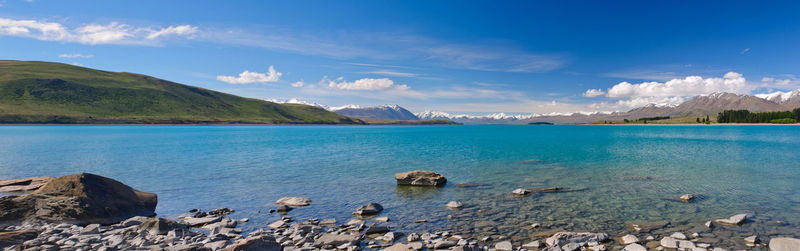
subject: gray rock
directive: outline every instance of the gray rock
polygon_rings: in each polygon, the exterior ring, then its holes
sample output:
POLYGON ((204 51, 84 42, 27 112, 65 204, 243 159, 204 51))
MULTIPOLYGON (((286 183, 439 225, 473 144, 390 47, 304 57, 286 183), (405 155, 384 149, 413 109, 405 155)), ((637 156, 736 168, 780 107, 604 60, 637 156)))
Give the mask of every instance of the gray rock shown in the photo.
POLYGON ((203 245, 204 247, 209 248, 212 250, 218 250, 224 248, 228 243, 228 241, 226 240, 221 240, 217 241, 209 242, 203 245))
POLYGON ((388 222, 389 220, 389 218, 387 217, 376 217, 374 220, 378 222, 388 222))
POLYGON ((281 251, 282 249, 280 244, 276 242, 274 237, 269 236, 265 235, 255 236, 246 238, 245 240, 231 245, 224 249, 226 251, 281 251))
POLYGON ((678 248, 678 240, 675 239, 671 237, 665 237, 661 239, 660 244, 662 247, 667 248, 678 248))
POLYGON ((559 232, 546 239, 546 244, 550 247, 557 246, 561 246, 566 244, 571 243, 576 243, 582 246, 587 244, 589 242, 602 242, 608 239, 608 235, 604 233, 577 232, 576 232, 559 232))
POLYGON ((33 177, 17 179, 5 180, 0 180, 0 193, 4 193, 25 192, 35 190, 49 182, 54 179, 54 177, 44 176, 39 177, 33 177))
POLYGON ((560 247, 564 251, 575 251, 580 250, 582 245, 577 243, 573 243, 575 242, 571 243, 568 243, 560 247))
POLYGON ((456 242, 451 241, 442 239, 438 239, 432 242, 434 249, 446 249, 452 247, 456 245, 456 242))
POLYGON ((370 215, 379 213, 384 210, 383 209, 383 208, 380 204, 376 203, 369 203, 369 204, 359 207, 353 214, 360 216, 366 215, 370 215))
POLYGON ((100 224, 89 224, 81 230, 81 234, 99 234, 100 232, 100 224))
POLYGON ((519 188, 512 191, 512 194, 517 195, 526 195, 531 193, 531 191, 527 189, 519 188))
POLYGON ((185 225, 181 224, 170 219, 162 218, 151 218, 146 221, 141 223, 138 227, 138 232, 147 234, 152 235, 163 235, 168 233, 169 231, 187 229, 185 225))
POLYGON ((687 238, 684 233, 678 232, 676 232, 669 236, 676 239, 685 240, 687 238))
POLYGON ((741 225, 745 223, 747 214, 738 214, 725 219, 717 219, 714 221, 721 224, 732 225, 741 225))
POLYGON ((222 216, 206 216, 208 217, 197 218, 193 217, 189 217, 182 219, 183 223, 190 227, 199 227, 204 225, 218 222, 222 220, 222 216))
POLYGON ((382 250, 387 251, 407 251, 414 250, 411 246, 401 243, 397 243, 382 250))
POLYGON ((775 251, 800 251, 800 239, 792 238, 779 237, 770 239, 769 246, 770 250, 775 251))
POLYGON ((417 233, 412 233, 408 235, 407 238, 406 238, 409 243, 417 241, 421 238, 420 237, 417 233))
POLYGON ((647 251, 647 249, 643 246, 639 244, 633 243, 626 246, 621 250, 624 251, 647 251))
POLYGON ((622 237, 621 238, 621 243, 624 245, 632 244, 634 243, 638 243, 639 241, 639 240, 636 236, 629 234, 622 237))
POLYGON ((542 245, 543 244, 539 241, 533 241, 522 245, 522 248, 527 249, 537 249, 541 247, 542 245))
POLYGON ((324 234, 314 241, 313 246, 316 247, 322 247, 331 245, 334 246, 338 246, 344 244, 352 244, 354 245, 359 243, 361 239, 360 235, 339 234, 329 233, 324 234))
POLYGON ((684 202, 689 202, 693 201, 696 197, 696 195, 694 194, 685 194, 681 196, 680 195, 679 200, 680 200, 684 202))
POLYGON ((285 205, 281 205, 277 207, 276 211, 280 214, 285 214, 292 210, 294 208, 285 205))
POLYGON ((398 185, 428 186, 440 186, 445 184, 448 180, 442 175, 434 172, 428 171, 421 171, 417 170, 408 172, 395 174, 394 177, 398 185))
POLYGON ((450 208, 455 208, 453 209, 462 208, 464 206, 463 203, 456 201, 451 201, 445 205, 447 206, 445 207, 450 208))
POLYGON ((377 234, 386 233, 390 231, 389 227, 385 226, 373 225, 374 226, 370 226, 365 230, 364 234, 368 235, 373 234, 377 234))
POLYGON ((289 206, 297 207, 304 206, 309 206, 312 201, 306 198, 300 197, 283 197, 275 202, 275 204, 289 206))
POLYGON ((757 235, 753 235, 745 238, 744 239, 745 242, 751 244, 755 244, 759 243, 759 239, 757 235))
POLYGON ((513 247, 511 242, 507 241, 503 241, 495 244, 495 248, 496 250, 505 251, 509 251, 513 250, 513 247))

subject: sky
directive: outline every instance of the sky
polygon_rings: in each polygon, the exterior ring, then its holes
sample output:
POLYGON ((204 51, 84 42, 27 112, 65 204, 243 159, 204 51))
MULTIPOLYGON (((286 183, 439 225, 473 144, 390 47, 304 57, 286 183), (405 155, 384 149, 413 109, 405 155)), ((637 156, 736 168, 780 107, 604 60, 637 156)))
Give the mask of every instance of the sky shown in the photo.
POLYGON ((0 59, 52 61, 111 71, 133 72, 246 97, 273 100, 297 99, 331 106, 397 104, 417 113, 427 110, 476 115, 503 112, 513 114, 624 111, 652 103, 661 105, 678 104, 694 96, 720 92, 757 94, 800 89, 800 1, 301 1, 100 1, 0 0, 0 59))

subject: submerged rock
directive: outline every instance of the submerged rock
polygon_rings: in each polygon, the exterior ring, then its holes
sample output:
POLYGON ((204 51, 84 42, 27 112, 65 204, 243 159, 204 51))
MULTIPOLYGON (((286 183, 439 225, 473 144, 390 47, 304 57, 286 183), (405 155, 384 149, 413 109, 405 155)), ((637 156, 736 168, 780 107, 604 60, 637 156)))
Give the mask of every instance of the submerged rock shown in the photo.
POLYGON ((721 224, 734 225, 741 225, 745 223, 746 223, 746 218, 747 214, 738 214, 725 219, 717 219, 714 221, 721 224))
POLYGON ((621 250, 624 251, 647 251, 647 250, 644 246, 634 243, 633 243, 626 246, 621 250))
POLYGON ((512 194, 517 195, 526 195, 531 193, 531 191, 527 189, 519 188, 512 191, 512 194))
POLYGON ((625 245, 631 244, 639 242, 639 240, 636 236, 629 234, 628 235, 622 236, 621 238, 621 242, 624 246, 625 245))
POLYGON ((495 244, 495 248, 496 250, 505 251, 509 251, 513 250, 513 247, 511 242, 507 241, 503 241, 495 244))
POLYGON ((0 192, 10 193, 11 192, 23 192, 35 190, 49 182, 54 179, 54 177, 44 176, 38 177, 31 177, 18 179, 4 180, 0 180, 0 192))
POLYGON ((11 196, 0 198, 0 223, 12 223, 27 220, 40 220, 50 222, 62 222, 83 225, 95 223, 104 224, 116 223, 134 216, 153 216, 157 201, 156 194, 138 191, 118 181, 97 175, 86 173, 81 173, 64 176, 54 179, 30 194, 19 196, 11 196))
POLYGON ((681 196, 680 195, 679 200, 680 200, 684 202, 689 202, 693 201, 696 197, 696 194, 685 194, 681 196))
POLYGON ((297 207, 304 206, 309 206, 312 201, 309 199, 301 197, 283 197, 276 201, 275 204, 289 206, 297 207))
POLYGON ((444 185, 448 180, 441 174, 429 171, 423 171, 418 170, 402 173, 398 173, 394 175, 398 185, 430 186, 439 186, 444 185))
POLYGON ((360 216, 366 215, 370 215, 379 213, 384 210, 383 209, 383 208, 380 204, 376 203, 369 203, 369 204, 359 207, 353 214, 360 216))

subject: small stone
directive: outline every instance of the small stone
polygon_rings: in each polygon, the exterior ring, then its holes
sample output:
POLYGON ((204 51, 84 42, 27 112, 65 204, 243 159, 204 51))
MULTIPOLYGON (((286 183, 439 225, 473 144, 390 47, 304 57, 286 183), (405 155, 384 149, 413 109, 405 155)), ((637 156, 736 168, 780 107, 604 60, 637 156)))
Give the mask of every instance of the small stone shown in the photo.
POLYGON ((445 205, 447 208, 451 208, 455 209, 462 208, 464 206, 463 203, 456 201, 451 201, 445 205))
POLYGON ((655 240, 655 237, 651 235, 648 235, 646 238, 646 240, 655 240))
POLYGON ((239 219, 238 222, 242 223, 250 221, 249 220, 249 218, 241 218, 243 219, 239 219))
POLYGON ((389 220, 389 218, 387 217, 377 217, 376 216, 375 221, 380 222, 388 222, 389 220))
POLYGON ((744 238, 744 241, 747 243, 753 244, 757 244, 759 243, 759 239, 757 235, 752 235, 754 236, 751 236, 744 238))
POLYGON ((512 194, 517 195, 526 195, 531 193, 531 191, 527 189, 519 188, 512 191, 512 194))
POLYGON ((643 246, 639 244, 633 243, 626 246, 621 250, 624 251, 647 251, 647 249, 643 246))
POLYGON ((394 177, 396 179, 397 185, 427 186, 440 186, 444 185, 448 180, 441 174, 429 171, 421 171, 417 170, 408 172, 395 174, 394 177))
POLYGON ((421 238, 420 237, 417 233, 412 233, 407 236, 407 241, 410 243, 416 241, 417 241, 421 238))
POLYGON ((505 251, 509 251, 513 250, 513 246, 512 246, 511 242, 507 241, 503 241, 495 244, 495 248, 496 250, 505 251))
POLYGON ((669 236, 676 239, 685 240, 687 238, 683 233, 679 232, 676 232, 669 236))
POLYGON ((662 247, 667 248, 678 248, 678 242, 675 238, 669 237, 665 237, 661 239, 660 244, 662 247))
POLYGON ((580 249, 582 245, 572 242, 574 243, 569 243, 565 245, 564 245, 560 248, 565 251, 575 251, 580 250, 580 249))
POLYGON ((382 226, 375 225, 371 226, 366 229, 364 234, 368 235, 373 234, 381 233, 385 233, 390 231, 389 227, 385 226, 382 226))
POLYGON ((319 222, 320 225, 336 225, 337 222, 336 219, 325 219, 319 222))
POLYGON ((364 223, 364 221, 359 219, 352 219, 348 221, 345 225, 350 226, 358 225, 364 223))
POLYGON ((88 225, 81 230, 81 234, 85 234, 83 235, 90 234, 98 234, 101 232, 99 231, 100 225, 98 224, 92 224, 88 225))
POLYGON ((293 208, 285 205, 281 205, 277 207, 276 211, 280 214, 285 214, 292 210, 293 210, 293 208))
POLYGON ((456 245, 456 242, 446 240, 442 239, 438 239, 432 242, 434 249, 446 249, 452 247, 456 245))
POLYGON ((696 197, 696 195, 694 194, 685 194, 681 196, 680 195, 679 200, 680 200, 684 202, 689 202, 693 201, 696 197))
POLYGON ((622 244, 625 245, 631 244, 639 242, 639 240, 636 236, 629 234, 622 237, 621 236, 622 244))
POLYGON ((704 223, 704 226, 708 227, 706 228, 711 228, 713 227, 712 222, 713 221, 708 221, 704 223))
POLYGON ((522 245, 522 248, 529 249, 537 249, 541 247, 542 245, 543 244, 539 241, 533 241, 522 245))
POLYGON ((273 229, 286 228, 287 226, 286 222, 283 220, 279 220, 277 221, 272 223, 268 225, 268 227, 273 229))
POLYGON ((425 219, 418 219, 420 220, 415 220, 414 223, 426 223, 429 221, 425 219))

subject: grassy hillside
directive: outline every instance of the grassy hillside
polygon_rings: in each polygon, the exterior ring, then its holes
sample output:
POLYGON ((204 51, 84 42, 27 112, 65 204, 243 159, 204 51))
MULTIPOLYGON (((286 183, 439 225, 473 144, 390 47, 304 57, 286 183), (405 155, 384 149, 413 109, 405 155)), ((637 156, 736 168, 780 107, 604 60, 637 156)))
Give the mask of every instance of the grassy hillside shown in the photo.
POLYGON ((361 120, 353 119, 311 106, 295 104, 280 104, 254 99, 244 98, 228 94, 180 84, 139 74, 110 72, 57 63, 0 60, 0 123, 248 123, 283 124, 363 124, 361 120))

